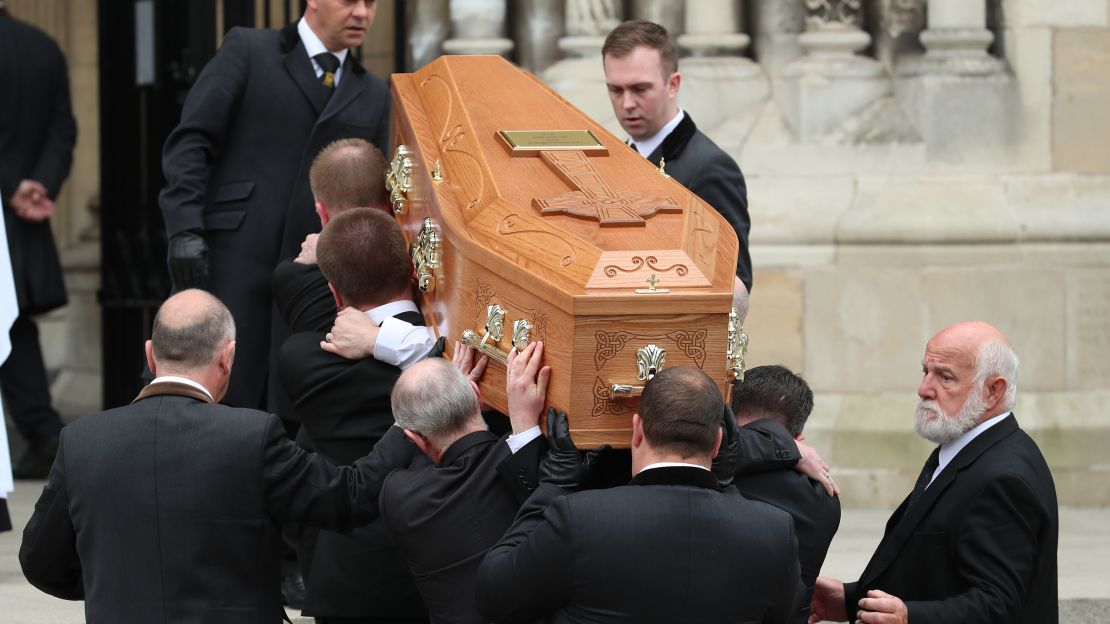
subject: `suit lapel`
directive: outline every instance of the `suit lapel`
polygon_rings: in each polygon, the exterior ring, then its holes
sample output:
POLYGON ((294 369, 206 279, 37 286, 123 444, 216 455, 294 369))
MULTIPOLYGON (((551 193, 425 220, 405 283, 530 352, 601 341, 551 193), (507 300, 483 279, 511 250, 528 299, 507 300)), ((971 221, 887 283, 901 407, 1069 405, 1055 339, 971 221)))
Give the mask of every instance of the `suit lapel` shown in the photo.
POLYGON ((895 512, 887 526, 886 532, 872 560, 861 577, 861 581, 874 579, 891 564, 922 520, 941 496, 956 480, 959 473, 970 465, 996 443, 1014 433, 1018 428, 1015 417, 1011 415, 980 434, 958 453, 933 481, 911 508, 907 509, 908 496, 895 512))
POLYGON ((321 123, 333 116, 358 98, 364 88, 363 80, 356 79, 356 76, 361 74, 365 71, 354 58, 352 53, 348 53, 344 66, 344 71, 339 84, 331 98, 327 102, 317 123, 321 123))
POLYGON ((281 40, 283 56, 283 63, 290 76, 300 89, 313 107, 318 116, 323 111, 328 103, 328 93, 315 74, 315 71, 304 47, 297 34, 295 22, 284 28, 281 34, 281 40))

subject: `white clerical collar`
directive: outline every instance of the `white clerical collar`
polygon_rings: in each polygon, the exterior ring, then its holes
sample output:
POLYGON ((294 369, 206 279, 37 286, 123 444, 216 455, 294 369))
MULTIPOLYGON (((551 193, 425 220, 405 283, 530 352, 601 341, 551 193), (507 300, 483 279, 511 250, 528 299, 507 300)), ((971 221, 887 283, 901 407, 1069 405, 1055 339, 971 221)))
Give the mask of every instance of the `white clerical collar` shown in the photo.
POLYGON ((345 48, 339 51, 330 51, 312 29, 303 16, 298 23, 297 28, 300 38, 310 59, 321 53, 329 52, 337 57, 342 68, 349 50, 345 48))
POLYGON ((398 300, 371 309, 365 312, 376 324, 380 325, 387 319, 404 312, 419 312, 419 309, 412 300, 398 300))
POLYGON ((150 382, 150 385, 161 383, 177 383, 187 385, 202 391, 211 399, 215 402, 214 398, 210 391, 201 384, 191 379, 185 377, 169 375, 164 375, 156 378, 150 382))
POLYGON ((941 472, 956 456, 964 448, 975 438, 991 427, 997 424, 1012 413, 1008 411, 1004 413, 987 420, 979 424, 952 441, 941 445, 938 455, 938 467, 934 472, 930 484, 941 472))
POLYGON ((641 469, 641 473, 648 470, 660 468, 677 467, 694 467, 709 471, 709 469, 701 465, 682 462, 656 462, 648 465, 641 469))
POLYGON ((659 147, 666 137, 670 135, 684 117, 684 112, 680 107, 673 119, 664 126, 654 135, 648 138, 641 140, 635 140, 630 137, 629 140, 636 148, 642 157, 647 158, 659 147))

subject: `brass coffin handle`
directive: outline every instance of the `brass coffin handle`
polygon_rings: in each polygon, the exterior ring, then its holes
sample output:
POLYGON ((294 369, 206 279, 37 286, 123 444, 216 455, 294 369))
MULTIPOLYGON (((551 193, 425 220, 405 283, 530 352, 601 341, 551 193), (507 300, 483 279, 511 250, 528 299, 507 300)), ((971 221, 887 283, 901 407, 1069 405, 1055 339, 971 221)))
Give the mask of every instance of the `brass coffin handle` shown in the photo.
MULTIPOLYGON (((487 307, 487 317, 484 335, 480 336, 474 330, 468 329, 463 331, 461 339, 462 343, 473 347, 481 353, 507 366, 510 351, 506 351, 497 346, 503 335, 504 320, 506 312, 504 307, 499 304, 492 304, 487 307)), ((511 349, 522 350, 530 340, 531 324, 526 320, 520 319, 513 322, 513 331, 511 339, 511 349)))
POLYGON ((408 193, 413 189, 413 161, 411 157, 412 152, 410 148, 403 144, 399 144, 396 149, 389 169, 386 175, 385 186, 390 193, 390 200, 396 214, 404 214, 408 203, 408 193))
MULTIPOLYGON (((637 350, 637 380, 645 382, 653 378, 664 367, 666 354, 666 350, 654 344, 650 344, 637 350)), ((646 384, 629 384, 615 383, 610 385, 610 393, 613 398, 637 397, 641 395, 646 384)))

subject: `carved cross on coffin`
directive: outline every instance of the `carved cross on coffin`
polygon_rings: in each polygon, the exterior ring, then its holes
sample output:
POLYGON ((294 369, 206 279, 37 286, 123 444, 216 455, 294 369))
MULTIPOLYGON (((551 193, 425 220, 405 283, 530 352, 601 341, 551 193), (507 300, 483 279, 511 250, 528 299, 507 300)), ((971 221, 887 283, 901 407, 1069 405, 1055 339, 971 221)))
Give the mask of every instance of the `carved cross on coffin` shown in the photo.
POLYGON ((645 219, 661 212, 681 212, 681 208, 675 200, 666 196, 650 196, 628 191, 614 191, 593 166, 585 152, 580 150, 552 151, 537 151, 545 162, 569 185, 578 189, 553 198, 534 198, 531 204, 542 214, 563 214, 598 221, 601 226, 644 226, 645 219))

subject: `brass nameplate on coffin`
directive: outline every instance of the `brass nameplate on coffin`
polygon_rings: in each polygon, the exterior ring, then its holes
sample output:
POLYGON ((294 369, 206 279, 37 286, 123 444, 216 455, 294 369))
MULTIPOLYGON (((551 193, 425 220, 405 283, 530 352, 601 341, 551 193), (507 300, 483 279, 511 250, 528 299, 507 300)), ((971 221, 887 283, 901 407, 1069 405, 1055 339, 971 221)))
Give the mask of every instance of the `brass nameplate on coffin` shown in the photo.
POLYGON ((608 155, 608 150, 590 130, 502 130, 497 133, 507 147, 512 155, 529 155, 543 151, 581 151, 589 155, 608 155))

